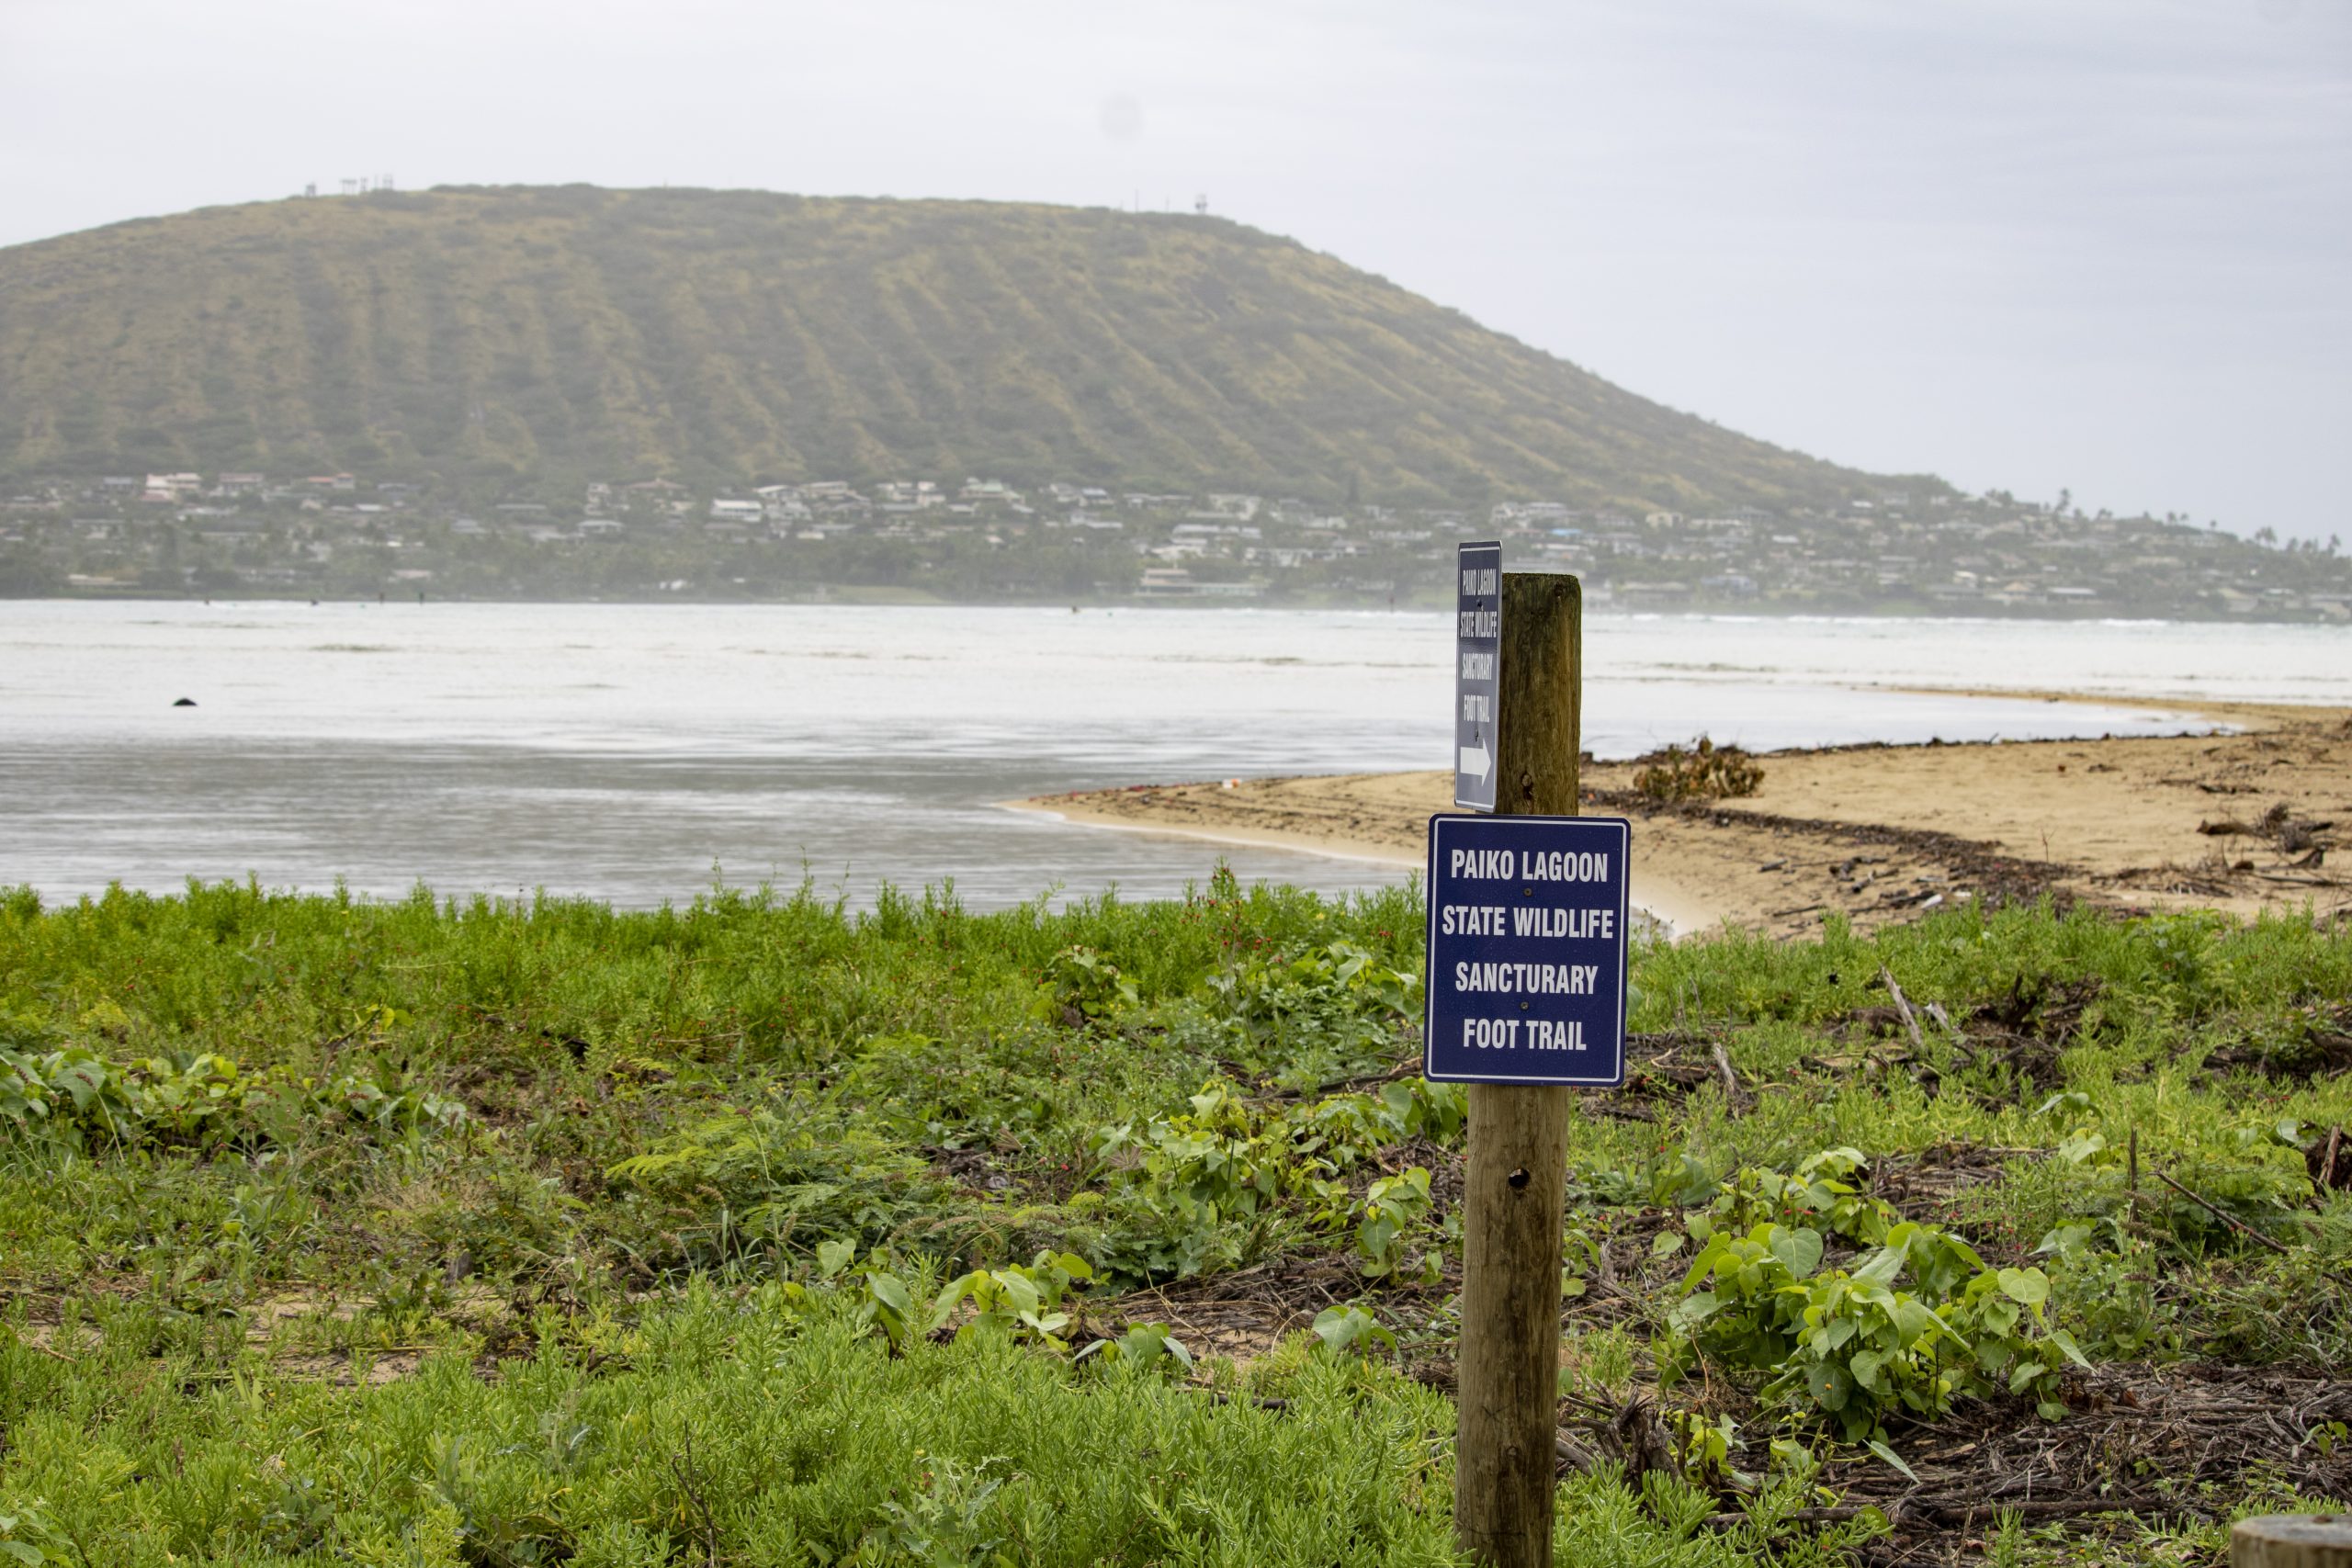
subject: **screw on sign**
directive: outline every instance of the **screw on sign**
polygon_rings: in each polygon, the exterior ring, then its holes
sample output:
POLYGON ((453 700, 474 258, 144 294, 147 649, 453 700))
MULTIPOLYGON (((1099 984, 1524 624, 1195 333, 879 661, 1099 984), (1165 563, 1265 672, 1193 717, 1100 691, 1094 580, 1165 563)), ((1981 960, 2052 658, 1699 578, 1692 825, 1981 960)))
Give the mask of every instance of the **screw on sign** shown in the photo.
POLYGON ((2243 1520, 2234 1525, 2231 1539, 2232 1568, 2352 1568, 2352 1515, 2267 1515, 2243 1520))

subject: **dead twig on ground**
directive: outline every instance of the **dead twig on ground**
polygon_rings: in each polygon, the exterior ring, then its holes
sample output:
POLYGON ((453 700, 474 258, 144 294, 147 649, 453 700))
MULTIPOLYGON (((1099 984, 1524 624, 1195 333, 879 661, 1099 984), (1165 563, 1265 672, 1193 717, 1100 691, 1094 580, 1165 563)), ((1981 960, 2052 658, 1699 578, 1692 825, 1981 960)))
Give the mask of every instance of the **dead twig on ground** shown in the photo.
MULTIPOLYGON (((2143 1518, 2201 1512, 2192 1505, 2160 1500, 2100 1498, 2053 1500, 2020 1500, 2005 1503, 1951 1497, 1906 1497, 1869 1504, 1801 1508, 1770 1517, 1790 1523, 1834 1522, 1851 1519, 1868 1511, 1883 1512, 1893 1520, 1905 1515, 1923 1515, 1962 1521, 2007 1512, 2025 1517, 2070 1517, 2094 1513, 2128 1513, 2143 1518)), ((1708 1525, 1722 1529, 1749 1521, 1744 1511, 1710 1515, 1708 1525)))
POLYGON ((1883 966, 1880 971, 1880 977, 1887 988, 1902 1021, 1905 1027, 1917 1054, 1924 1058, 1925 1053, 1923 1032, 1908 1000, 1889 969, 1883 966))
POLYGON ((2289 1247, 2257 1230, 2185 1186, 2162 1170, 2156 1170, 2155 1174, 2159 1179, 2227 1224, 2278 1254, 2290 1255, 2289 1247))
POLYGON ((719 1562, 718 1534, 712 1511, 697 1483, 691 1455, 691 1431, 682 1434, 681 1454, 671 1456, 670 1466, 679 1483, 684 1500, 700 1514, 701 1528, 707 1568, 718 1568, 719 1562))
POLYGON ((1711 1042, 1713 1059, 1724 1086, 1727 1099, 1736 1105, 1741 1098, 1741 1088, 1724 1044, 1720 1040, 1711 1042))
POLYGON ((2143 1206, 2140 1187, 2139 1137, 2136 1124, 2131 1129, 2128 1145, 2127 1189, 2130 1217, 2135 1221, 2140 1219, 2143 1206))

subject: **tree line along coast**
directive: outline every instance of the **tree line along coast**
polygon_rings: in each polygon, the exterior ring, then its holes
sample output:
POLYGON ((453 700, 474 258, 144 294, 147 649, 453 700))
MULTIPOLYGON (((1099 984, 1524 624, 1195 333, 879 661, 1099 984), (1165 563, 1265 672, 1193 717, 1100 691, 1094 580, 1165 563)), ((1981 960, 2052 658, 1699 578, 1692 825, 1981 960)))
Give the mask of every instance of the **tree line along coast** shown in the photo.
POLYGON ((823 480, 725 487, 655 479, 502 490, 337 474, 290 476, 229 470, 19 480, 0 501, 0 594, 17 597, 183 595, 571 599, 1053 601, 1431 606, 1443 601, 1453 548, 1465 538, 1501 537, 1515 563, 1577 572, 1594 606, 1634 609, 2352 622, 2352 564, 2336 541, 2280 541, 2267 528, 2250 539, 2178 516, 2133 517, 1940 489, 1855 494, 1841 505, 1725 508, 1709 514, 1532 500, 1415 507, 1230 491, 1182 492, 1063 480, 1020 488, 999 479, 823 480))

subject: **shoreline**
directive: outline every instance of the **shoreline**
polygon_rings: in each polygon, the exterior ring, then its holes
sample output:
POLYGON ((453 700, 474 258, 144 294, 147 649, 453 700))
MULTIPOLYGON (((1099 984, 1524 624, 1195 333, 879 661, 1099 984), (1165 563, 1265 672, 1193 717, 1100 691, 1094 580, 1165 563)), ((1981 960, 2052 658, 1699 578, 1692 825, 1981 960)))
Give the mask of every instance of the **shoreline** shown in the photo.
MULTIPOLYGON (((1968 900, 2052 897, 2063 903, 2140 912, 2211 907, 2245 919, 2308 906, 2324 917, 2352 909, 2352 876, 2327 859, 2337 844, 2352 844, 2352 709, 2192 698, 2149 700, 2207 722, 2179 733, 2148 737, 1843 745, 1759 753, 1766 778, 1754 796, 1663 806, 1633 790, 1634 761, 1587 762, 1582 784, 1588 810, 1635 822, 1632 899, 1679 936, 1729 926, 1784 938, 1816 933, 1833 917, 1865 931, 1968 900)), ((1427 816, 1450 808, 1450 773, 1430 771, 1128 785, 997 803, 1005 808, 1054 816, 1065 823, 1420 867, 1427 816)), ((1960 694, 2111 705, 2108 694, 1973 690, 1960 694)))
MULTIPOLYGON (((835 582, 820 596, 766 596, 663 592, 656 589, 612 596, 568 593, 537 595, 424 589, 431 604, 492 607, 591 606, 907 608, 1119 611, 1213 611, 1236 615, 1303 612, 1441 617, 1451 611, 1452 600, 1391 604, 1345 595, 1237 601, 1218 596, 1177 597, 1046 594, 979 598, 952 597, 929 588, 835 582)), ((1588 619, 1649 621, 1678 619, 1731 622, 1973 624, 1977 625, 2235 626, 2343 629, 2347 623, 2318 615, 2293 615, 2221 612, 2199 615, 2115 614, 2111 608, 2051 614, 2052 606, 2020 606, 2014 614, 1866 606, 1788 608, 1721 604, 1667 608, 1587 601, 1588 619)), ((133 588, 124 592, 90 588, 28 593, 0 593, 0 603, 187 604, 220 608, 279 604, 322 607, 413 604, 413 582, 389 597, 300 590, 265 592, 243 587, 233 594, 165 593, 133 588)))
MULTIPOLYGON (((1280 850, 1299 854, 1423 870, 1427 862, 1421 851, 1370 840, 1320 839, 1273 829, 1205 828, 1138 820, 1090 805, 1096 796, 1125 793, 1112 790, 996 802, 999 809, 1046 816, 1077 829, 1142 833, 1194 841, 1280 850)), ((1707 929, 1717 923, 1702 893, 1652 870, 1632 903, 1675 935, 1707 929)), ((1212 783, 1159 787, 1181 789, 1223 789, 1222 784, 1212 783)), ((1416 775, 1329 775, 1335 779, 1374 779, 1416 775)))

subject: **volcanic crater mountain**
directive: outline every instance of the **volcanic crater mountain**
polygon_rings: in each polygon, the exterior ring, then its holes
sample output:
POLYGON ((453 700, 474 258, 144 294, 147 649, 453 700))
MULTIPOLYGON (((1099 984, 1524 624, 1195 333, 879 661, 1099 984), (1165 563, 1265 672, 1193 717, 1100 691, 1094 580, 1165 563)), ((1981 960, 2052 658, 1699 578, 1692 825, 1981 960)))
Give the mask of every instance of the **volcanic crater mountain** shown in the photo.
POLYGON ((1087 479, 1191 491, 1233 488, 1430 504, 1514 497, 1671 508, 1830 504, 1883 481, 1746 437, 1627 392, 1577 367, 1299 243, 1216 218, 990 203, 804 197, 762 192, 571 187, 457 187, 249 204, 128 222, 0 250, 0 473, 70 475, 161 469, 328 471, 493 483, 657 476, 706 486, 905 475, 1087 479))

